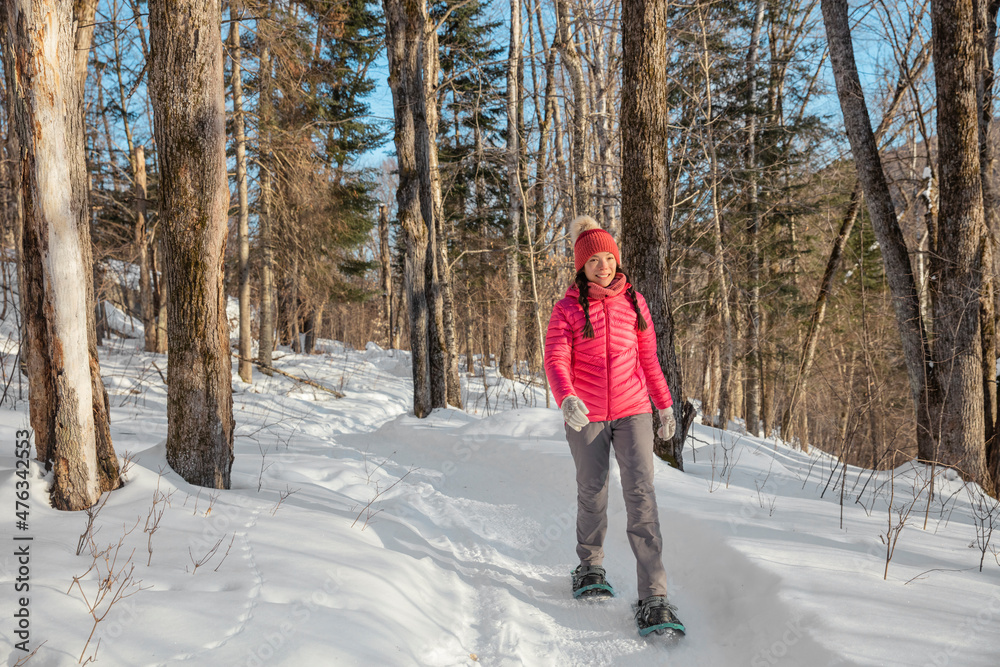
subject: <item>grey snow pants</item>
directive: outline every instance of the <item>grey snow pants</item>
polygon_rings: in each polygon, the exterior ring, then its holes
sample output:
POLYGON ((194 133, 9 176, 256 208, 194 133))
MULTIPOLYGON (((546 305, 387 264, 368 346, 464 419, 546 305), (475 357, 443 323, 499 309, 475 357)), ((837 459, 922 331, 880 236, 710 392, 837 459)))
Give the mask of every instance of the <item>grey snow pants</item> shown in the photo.
POLYGON ((654 485, 652 414, 646 413, 604 422, 592 422, 578 432, 566 426, 566 435, 576 467, 578 496, 577 535, 577 553, 582 564, 601 565, 604 557, 603 545, 607 530, 608 483, 610 462, 610 449, 612 445, 619 465, 627 516, 627 535, 637 562, 638 595, 640 600, 652 595, 667 595, 667 579, 662 560, 662 543, 654 485))

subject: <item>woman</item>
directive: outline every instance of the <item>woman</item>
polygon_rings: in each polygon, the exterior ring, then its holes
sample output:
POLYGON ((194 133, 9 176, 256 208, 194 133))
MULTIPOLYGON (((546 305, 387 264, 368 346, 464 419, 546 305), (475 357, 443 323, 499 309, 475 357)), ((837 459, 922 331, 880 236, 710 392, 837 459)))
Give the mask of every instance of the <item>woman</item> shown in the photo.
POLYGON ((627 536, 636 559, 639 600, 635 613, 640 635, 655 631, 685 632, 666 598, 667 579, 662 562, 662 545, 653 480, 653 435, 650 396, 660 414, 660 438, 669 439, 675 431, 671 394, 657 359, 655 334, 645 299, 628 283, 614 238, 589 217, 580 215, 570 226, 577 272, 575 283, 554 307, 546 335, 545 368, 549 384, 565 418, 567 438, 576 467, 578 492, 577 548, 580 564, 573 573, 573 597, 608 597, 614 594, 605 577, 603 544, 607 529, 608 470, 611 445, 618 460, 627 512, 627 536))

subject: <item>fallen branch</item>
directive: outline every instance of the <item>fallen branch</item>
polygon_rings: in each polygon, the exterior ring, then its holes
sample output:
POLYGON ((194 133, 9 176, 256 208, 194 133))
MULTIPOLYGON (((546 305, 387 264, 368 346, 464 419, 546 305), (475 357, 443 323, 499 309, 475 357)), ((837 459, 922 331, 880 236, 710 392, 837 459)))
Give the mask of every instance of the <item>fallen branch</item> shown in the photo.
MULTIPOLYGON (((332 389, 314 381, 296 376, 271 366, 266 366, 255 359, 248 360, 262 370, 273 372, 289 378, 296 381, 333 394, 337 398, 345 398, 344 394, 336 390, 332 389)), ((239 355, 234 353, 233 356, 238 359, 242 360, 239 355)))

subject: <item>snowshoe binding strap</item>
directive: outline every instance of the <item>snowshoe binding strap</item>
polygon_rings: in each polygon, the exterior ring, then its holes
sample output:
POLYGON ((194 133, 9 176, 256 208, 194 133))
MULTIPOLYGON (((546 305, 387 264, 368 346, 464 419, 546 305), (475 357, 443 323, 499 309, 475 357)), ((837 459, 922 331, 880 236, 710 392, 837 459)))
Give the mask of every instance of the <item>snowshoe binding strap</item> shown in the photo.
POLYGON ((603 567, 599 566, 580 565, 577 569, 572 572, 572 585, 574 598, 581 598, 614 597, 614 591, 606 579, 606 572, 603 567))
POLYGON ((667 602, 666 598, 662 596, 651 596, 639 602, 635 607, 635 619, 640 636, 645 636, 653 633, 680 636, 685 635, 685 628, 676 615, 677 608, 667 602))

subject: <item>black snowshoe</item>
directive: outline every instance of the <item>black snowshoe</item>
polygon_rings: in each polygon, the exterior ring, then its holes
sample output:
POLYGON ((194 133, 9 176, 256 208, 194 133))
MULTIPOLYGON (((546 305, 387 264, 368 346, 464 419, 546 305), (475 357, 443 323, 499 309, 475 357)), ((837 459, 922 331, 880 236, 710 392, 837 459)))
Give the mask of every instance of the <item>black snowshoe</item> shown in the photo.
POLYGON ((677 610, 675 606, 668 604, 666 597, 660 596, 650 596, 633 605, 638 632, 642 637, 654 633, 670 637, 676 640, 685 635, 685 627, 675 615, 677 610))
POLYGON ((606 572, 603 567, 580 564, 572 573, 572 588, 574 598, 598 599, 614 597, 614 591, 606 578, 606 572))

